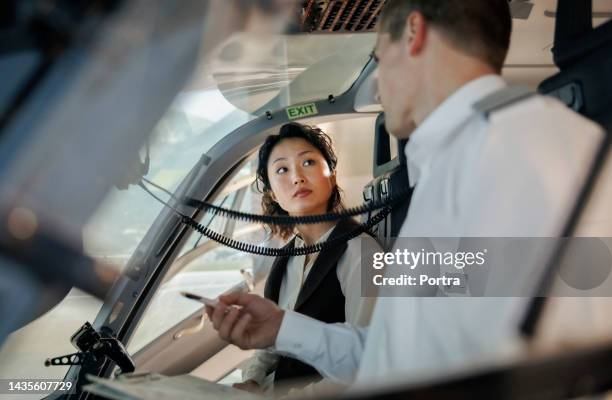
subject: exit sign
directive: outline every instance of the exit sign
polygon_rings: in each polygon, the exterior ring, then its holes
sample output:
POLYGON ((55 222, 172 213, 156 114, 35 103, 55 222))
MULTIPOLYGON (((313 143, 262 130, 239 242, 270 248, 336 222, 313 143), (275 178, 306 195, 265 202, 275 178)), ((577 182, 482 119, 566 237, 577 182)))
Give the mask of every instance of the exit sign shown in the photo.
POLYGON ((306 117, 318 114, 315 102, 307 104, 289 107, 286 109, 287 115, 290 120, 306 117))

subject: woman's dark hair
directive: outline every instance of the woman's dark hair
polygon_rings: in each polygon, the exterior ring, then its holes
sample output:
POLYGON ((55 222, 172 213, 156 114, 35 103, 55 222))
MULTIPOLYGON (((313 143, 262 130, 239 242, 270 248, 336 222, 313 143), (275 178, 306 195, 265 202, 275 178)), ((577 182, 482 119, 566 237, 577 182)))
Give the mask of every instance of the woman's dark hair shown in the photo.
MULTIPOLYGON (((329 167, 330 171, 335 171, 337 163, 337 158, 333 149, 330 137, 317 127, 292 122, 282 126, 278 134, 269 136, 267 138, 261 147, 258 154, 258 162, 255 185, 257 189, 262 195, 262 207, 264 215, 278 216, 281 215, 288 215, 272 197, 272 193, 267 172, 267 166, 270 155, 275 146, 283 140, 291 138, 300 138, 305 140, 317 149, 324 157, 329 167)), ((341 197, 341 190, 336 183, 333 189, 327 207, 327 211, 338 211, 344 208, 341 197)), ((272 234, 286 240, 294 233, 294 226, 286 225, 267 225, 272 234)))

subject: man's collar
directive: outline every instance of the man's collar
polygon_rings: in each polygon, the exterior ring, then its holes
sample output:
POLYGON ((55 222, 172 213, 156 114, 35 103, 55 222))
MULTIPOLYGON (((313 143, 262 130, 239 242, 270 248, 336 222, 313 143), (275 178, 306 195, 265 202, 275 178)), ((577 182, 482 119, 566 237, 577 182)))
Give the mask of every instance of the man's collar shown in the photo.
POLYGON ((419 179, 422 169, 427 162, 446 141, 459 125, 475 112, 472 107, 473 104, 490 94, 506 86, 505 82, 499 75, 485 75, 469 82, 456 91, 434 110, 412 134, 405 148, 410 186, 413 187, 419 179))

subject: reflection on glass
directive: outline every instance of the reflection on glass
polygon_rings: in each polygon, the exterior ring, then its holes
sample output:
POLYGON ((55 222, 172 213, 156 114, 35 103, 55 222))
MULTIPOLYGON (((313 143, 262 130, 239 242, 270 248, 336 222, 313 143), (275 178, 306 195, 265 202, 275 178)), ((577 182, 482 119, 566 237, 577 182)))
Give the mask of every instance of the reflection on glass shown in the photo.
MULTIPOLYGON (((151 124, 157 122, 158 112, 177 91, 201 49, 200 63, 205 65, 205 55, 222 40, 235 31, 281 32, 292 14, 290 6, 282 14, 264 12, 255 4, 242 8, 243 2, 217 2, 204 6, 203 2, 187 2, 179 7, 152 7, 150 1, 126 1, 107 21, 95 15, 95 44, 90 48, 80 47, 86 43, 79 40, 80 51, 74 52, 50 69, 65 86, 51 80, 35 95, 52 103, 41 107, 37 97, 26 102, 36 104, 36 115, 31 119, 34 129, 16 129, 15 133, 29 132, 23 152, 10 151, 17 160, 15 186, 21 192, 23 182, 27 182, 27 194, 44 206, 40 214, 52 221, 59 221, 67 237, 78 236, 82 226, 85 253, 95 258, 110 262, 122 268, 163 207, 134 185, 125 190, 113 189, 84 227, 83 223, 116 177, 130 168, 126 164, 133 151, 149 136, 151 124), (202 22, 207 29, 202 41, 202 22), (87 190, 70 190, 83 187, 88 184, 87 190)), ((227 134, 250 120, 252 116, 226 101, 209 73, 198 73, 176 98, 150 137, 150 162, 148 178, 173 191, 201 155, 227 134)), ((102 303, 74 289, 65 299, 44 315, 11 335, 0 351, 0 378, 62 378, 67 368, 44 368, 45 358, 75 352, 69 337, 86 321, 93 321, 102 303)), ((12 186, 6 197, 13 199, 12 186)), ((61 15, 62 7, 58 5, 56 12, 61 15)))
MULTIPOLYGON (((209 86, 194 89, 191 83, 178 96, 156 127, 149 144, 150 165, 147 178, 172 191, 177 187, 199 158, 223 137, 253 118, 243 111, 238 110, 223 97, 212 80, 208 78, 209 86)), ((101 301, 74 289, 66 298, 47 314, 9 336, 0 352, 0 378, 63 378, 68 367, 44 367, 45 358, 77 352, 70 342, 70 337, 86 321, 93 321, 100 309, 101 301)), ((137 186, 131 184, 127 190, 112 189, 102 204, 83 229, 83 243, 85 252, 92 257, 106 261, 122 269, 156 218, 163 206, 137 186)), ((241 275, 237 269, 233 274, 221 278, 220 288, 240 281, 241 275)), ((186 274, 159 291, 161 300, 173 287, 179 287, 186 274)), ((180 307, 193 311, 199 306, 186 300, 180 307)), ((152 188, 153 192, 161 198, 168 198, 163 192, 152 188)), ((145 159, 146 146, 140 153, 140 163, 145 159)))

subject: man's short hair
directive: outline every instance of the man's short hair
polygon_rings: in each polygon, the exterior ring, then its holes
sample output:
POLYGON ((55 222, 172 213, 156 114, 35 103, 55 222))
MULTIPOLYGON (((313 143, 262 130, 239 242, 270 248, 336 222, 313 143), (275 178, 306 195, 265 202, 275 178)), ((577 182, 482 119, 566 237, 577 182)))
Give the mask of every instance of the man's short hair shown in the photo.
POLYGON ((439 30, 451 43, 454 47, 468 54, 483 60, 499 72, 502 68, 509 48, 512 28, 512 22, 508 0, 387 0, 379 22, 379 31, 390 34, 392 40, 396 41, 403 35, 407 19, 412 12, 417 11, 423 14, 428 23, 439 30))

